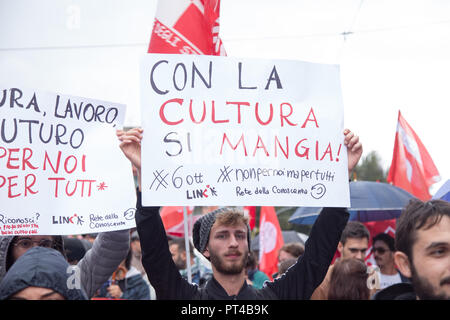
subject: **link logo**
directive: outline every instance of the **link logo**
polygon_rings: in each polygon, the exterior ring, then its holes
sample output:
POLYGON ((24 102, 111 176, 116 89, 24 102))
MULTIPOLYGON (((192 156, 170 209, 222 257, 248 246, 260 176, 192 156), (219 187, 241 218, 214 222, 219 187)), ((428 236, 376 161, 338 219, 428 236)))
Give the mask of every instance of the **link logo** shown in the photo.
POLYGON ((73 224, 80 225, 82 226, 84 222, 83 217, 84 216, 78 216, 76 213, 72 216, 52 216, 52 224, 73 224))

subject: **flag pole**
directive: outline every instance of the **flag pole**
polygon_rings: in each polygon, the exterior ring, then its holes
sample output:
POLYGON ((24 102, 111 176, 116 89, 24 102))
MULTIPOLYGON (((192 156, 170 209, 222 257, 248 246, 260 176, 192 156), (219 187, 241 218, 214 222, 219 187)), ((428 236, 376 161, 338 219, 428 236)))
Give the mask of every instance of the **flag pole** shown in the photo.
POLYGON ((185 243, 186 257, 187 272, 188 280, 189 283, 192 283, 191 264, 190 250, 189 241, 188 222, 187 215, 187 210, 185 206, 183 206, 184 226, 185 243))

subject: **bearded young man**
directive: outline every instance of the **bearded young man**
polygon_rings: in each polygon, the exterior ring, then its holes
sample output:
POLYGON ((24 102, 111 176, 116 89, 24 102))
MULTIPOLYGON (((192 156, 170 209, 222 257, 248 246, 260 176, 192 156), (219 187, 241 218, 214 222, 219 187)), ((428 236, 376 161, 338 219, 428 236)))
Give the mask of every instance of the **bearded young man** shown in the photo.
POLYGON ((450 203, 442 200, 433 200, 425 202, 413 198, 405 208, 398 220, 395 237, 395 243, 396 251, 394 255, 395 263, 402 274, 410 279, 413 284, 403 283, 395 284, 378 292, 375 299, 380 300, 450 300, 450 203))
MULTIPOLYGON (((223 300, 233 299, 244 300, 309 299, 313 291, 323 281, 333 257, 341 235, 349 216, 348 211, 344 208, 324 208, 313 226, 302 257, 281 277, 265 285, 262 289, 257 289, 246 283, 246 263, 250 248, 250 231, 248 223, 242 212, 232 208, 223 208, 212 211, 195 222, 193 233, 194 247, 212 262, 213 278, 209 280, 204 288, 189 283, 180 275, 169 250, 165 230, 159 214, 159 207, 141 207, 141 192, 138 192, 136 217, 136 223, 142 247, 142 261, 150 282, 156 291, 157 299, 172 299, 191 300, 195 299, 210 300, 216 299, 223 300)), ((141 152, 140 146, 143 129, 133 129, 126 132, 118 131, 117 134, 121 142, 120 147, 126 156, 137 169, 140 187, 141 152)), ((346 128, 344 143, 347 147, 349 172, 355 167, 362 154, 362 147, 358 137, 346 128)))

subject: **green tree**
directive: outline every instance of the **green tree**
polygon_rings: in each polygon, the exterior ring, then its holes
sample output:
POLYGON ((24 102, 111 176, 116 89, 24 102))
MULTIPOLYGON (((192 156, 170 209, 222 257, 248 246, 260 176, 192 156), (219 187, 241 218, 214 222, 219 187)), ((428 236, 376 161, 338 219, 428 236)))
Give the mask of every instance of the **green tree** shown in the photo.
MULTIPOLYGON (((387 172, 383 168, 381 164, 381 160, 379 156, 376 151, 372 151, 366 156, 365 156, 355 168, 353 172, 356 174, 356 178, 357 180, 386 182, 387 172)), ((353 181, 353 177, 349 177, 352 179, 353 181)))

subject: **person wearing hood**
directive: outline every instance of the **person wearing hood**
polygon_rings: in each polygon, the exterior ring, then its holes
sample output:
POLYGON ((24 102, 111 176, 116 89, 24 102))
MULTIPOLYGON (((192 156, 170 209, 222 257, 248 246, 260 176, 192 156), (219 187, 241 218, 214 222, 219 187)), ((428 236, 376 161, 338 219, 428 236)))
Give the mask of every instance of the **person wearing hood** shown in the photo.
MULTIPOLYGON (((76 272, 78 272, 80 277, 80 285, 90 299, 96 292, 109 278, 126 257, 129 249, 129 229, 116 231, 99 233, 94 242, 92 247, 76 265, 76 272)), ((55 249, 60 252, 65 259, 67 259, 67 255, 64 248, 64 240, 62 236, 58 235, 37 235, 27 236, 4 236, 0 237, 0 282, 19 257, 35 246, 55 249)))
POLYGON ((28 250, 16 260, 0 283, 0 300, 87 300, 87 296, 82 289, 71 288, 67 285, 70 275, 66 272, 70 266, 61 253, 52 249, 38 246, 28 250))

